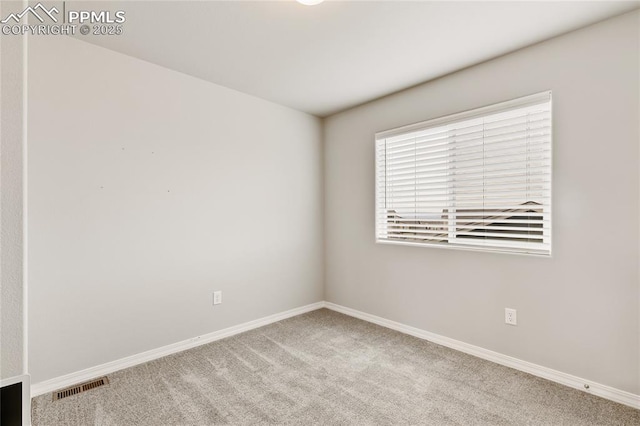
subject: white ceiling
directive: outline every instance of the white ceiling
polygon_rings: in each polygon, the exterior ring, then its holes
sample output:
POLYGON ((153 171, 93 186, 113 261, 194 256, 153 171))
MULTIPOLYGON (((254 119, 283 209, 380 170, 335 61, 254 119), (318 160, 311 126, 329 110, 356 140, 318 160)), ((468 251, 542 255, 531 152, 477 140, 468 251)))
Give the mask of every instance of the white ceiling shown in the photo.
POLYGON ((500 2, 364 1, 329 1, 316 6, 305 6, 289 1, 111 2, 105 5, 92 1, 88 9, 125 10, 127 18, 122 36, 76 36, 98 45, 315 115, 324 116, 432 79, 638 7, 639 1, 500 2))

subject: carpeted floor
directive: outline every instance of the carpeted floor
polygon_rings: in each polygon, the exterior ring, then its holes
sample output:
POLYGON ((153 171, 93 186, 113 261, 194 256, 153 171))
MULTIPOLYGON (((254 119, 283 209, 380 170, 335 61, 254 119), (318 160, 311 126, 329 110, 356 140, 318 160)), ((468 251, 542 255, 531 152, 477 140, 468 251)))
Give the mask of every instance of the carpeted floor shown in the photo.
POLYGON ((53 402, 50 393, 33 399, 33 425, 151 425, 155 426, 174 425, 252 424, 305 425, 448 425, 452 424, 525 425, 640 425, 640 411, 621 405, 394 331, 324 309, 293 318, 109 375, 110 385, 53 402))

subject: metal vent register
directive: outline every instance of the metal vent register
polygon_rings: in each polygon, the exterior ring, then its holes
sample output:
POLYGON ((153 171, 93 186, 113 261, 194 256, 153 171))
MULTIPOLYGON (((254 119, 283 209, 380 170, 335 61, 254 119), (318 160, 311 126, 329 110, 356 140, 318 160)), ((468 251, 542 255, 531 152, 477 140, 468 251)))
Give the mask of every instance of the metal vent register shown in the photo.
POLYGON ((102 377, 97 379, 57 391, 53 393, 53 401, 65 398, 71 396, 99 387, 110 384, 107 377, 102 377))

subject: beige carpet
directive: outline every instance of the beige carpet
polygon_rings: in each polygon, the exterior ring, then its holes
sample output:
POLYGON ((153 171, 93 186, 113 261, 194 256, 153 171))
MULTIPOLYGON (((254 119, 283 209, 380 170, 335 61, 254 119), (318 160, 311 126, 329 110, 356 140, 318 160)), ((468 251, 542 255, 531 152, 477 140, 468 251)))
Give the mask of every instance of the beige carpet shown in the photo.
POLYGON ((220 424, 243 425, 251 424, 306 425, 467 425, 476 424, 499 425, 640 425, 640 411, 618 404, 406 335, 323 309, 109 375, 110 385, 53 402, 50 393, 33 399, 33 425, 207 425, 220 424))

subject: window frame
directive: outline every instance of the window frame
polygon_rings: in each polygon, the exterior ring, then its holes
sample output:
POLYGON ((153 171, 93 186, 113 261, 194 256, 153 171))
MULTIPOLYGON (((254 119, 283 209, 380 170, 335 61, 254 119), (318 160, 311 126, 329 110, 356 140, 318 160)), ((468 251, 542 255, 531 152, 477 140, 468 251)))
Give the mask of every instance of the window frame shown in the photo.
MULTIPOLYGON (((374 153, 375 157, 374 172, 374 193, 375 197, 374 216, 374 240, 376 244, 416 246, 420 247, 489 252, 544 257, 552 258, 553 249, 552 227, 553 219, 553 133, 553 102, 551 89, 542 92, 448 115, 378 132, 374 136, 374 153), (529 243, 510 241, 491 240, 491 246, 479 241, 475 242, 472 238, 465 239, 464 243, 451 242, 451 228, 454 227, 453 238, 460 238, 455 236, 455 228, 450 222, 455 223, 455 212, 447 215, 447 243, 440 243, 424 241, 406 241, 380 238, 379 210, 380 206, 379 173, 380 167, 386 168, 386 160, 381 164, 378 146, 380 140, 454 123, 481 118, 487 116, 538 105, 548 102, 549 106, 549 153, 548 173, 549 183, 548 194, 549 205, 542 214, 549 216, 547 220, 542 220, 543 228, 541 238, 544 244, 548 244, 548 249, 544 250, 534 247, 540 243, 529 243)), ((448 208, 455 209, 455 203, 448 208)))

